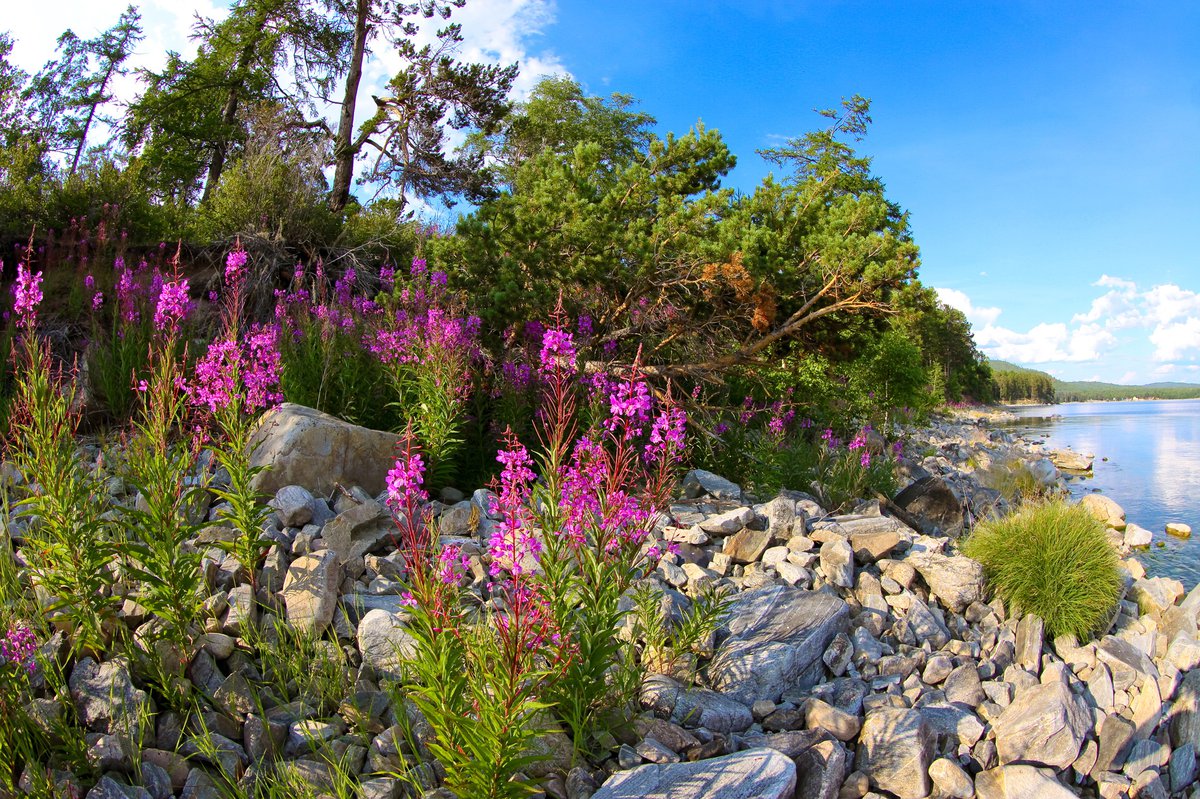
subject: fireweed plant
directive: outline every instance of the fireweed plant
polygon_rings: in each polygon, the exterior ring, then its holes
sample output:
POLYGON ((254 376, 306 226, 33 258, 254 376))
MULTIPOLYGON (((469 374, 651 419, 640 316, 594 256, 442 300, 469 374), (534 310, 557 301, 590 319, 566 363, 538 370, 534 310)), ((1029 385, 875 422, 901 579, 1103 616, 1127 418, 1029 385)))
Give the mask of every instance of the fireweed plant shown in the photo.
POLYGON ((597 749, 610 727, 621 723, 630 711, 640 681, 634 645, 619 636, 626 612, 620 602, 622 594, 657 565, 662 553, 651 534, 674 490, 687 417, 669 398, 658 402, 637 369, 605 386, 606 416, 578 436, 576 395, 596 387, 579 379, 574 339, 559 310, 554 328, 545 331, 538 364, 545 391, 536 427, 541 452, 536 460, 509 430, 497 458, 502 467, 496 486, 488 548, 487 601, 476 614, 466 607, 470 594, 462 588, 468 561, 456 546, 438 547, 424 508, 424 463, 410 436, 387 482, 411 574, 412 631, 417 643, 407 690, 436 732, 431 748, 447 768, 450 789, 472 796, 515 795, 526 790, 510 779, 529 759, 530 739, 545 730, 543 709, 558 719, 571 736, 576 756, 597 749))
MULTIPOLYGON (((185 379, 186 350, 179 344, 181 326, 190 308, 188 281, 176 276, 161 287, 152 320, 157 331, 147 352, 148 378, 137 384, 140 403, 126 451, 126 479, 139 493, 140 501, 122 512, 127 529, 130 576, 137 579, 139 602, 163 622, 156 638, 173 647, 174 675, 165 675, 169 682, 181 683, 192 626, 197 617, 201 579, 201 554, 186 544, 202 526, 196 510, 204 498, 195 477, 200 441, 188 428, 188 391, 185 379)), ((157 649, 156 641, 145 641, 146 646, 157 649)))
POLYGON ((210 434, 208 445, 216 462, 228 474, 228 485, 210 485, 210 490, 225 505, 223 522, 239 533, 233 541, 216 544, 232 554, 244 570, 252 585, 257 585, 257 565, 272 542, 263 535, 263 524, 271 509, 259 503, 252 479, 266 467, 251 465, 254 446, 252 436, 257 415, 281 401, 278 389, 281 356, 278 347, 279 327, 252 325, 243 332, 241 319, 243 284, 247 254, 238 247, 227 255, 222 313, 224 325, 223 334, 211 343, 205 355, 198 361, 190 388, 191 398, 207 421, 210 434))
POLYGON ((434 486, 444 485, 454 474, 455 460, 464 442, 462 431, 464 410, 472 385, 472 369, 480 360, 478 341, 480 319, 474 316, 462 317, 451 311, 444 272, 430 272, 424 260, 416 259, 412 264, 409 283, 381 296, 382 304, 375 315, 377 325, 364 343, 384 367, 394 393, 393 404, 420 443, 428 471, 427 478, 434 486))
MULTIPOLYGON (((37 641, 34 631, 25 624, 17 623, 8 627, 6 634, 0 637, 0 788, 15 796, 23 768, 27 764, 39 762, 49 743, 44 732, 29 716, 25 708, 29 700, 28 696, 30 679, 37 669, 37 641)), ((31 776, 37 781, 40 769, 29 769, 31 776)), ((49 788, 49 784, 38 784, 37 788, 49 788)))
POLYGON ((16 386, 9 440, 18 444, 9 448, 8 456, 18 472, 26 477, 25 492, 14 505, 26 524, 26 553, 35 584, 53 598, 46 610, 60 615, 73 628, 72 645, 75 652, 102 652, 112 631, 115 608, 111 592, 114 576, 109 566, 119 553, 116 530, 104 513, 108 508, 107 496, 94 472, 80 459, 75 440, 80 415, 75 399, 73 374, 54 364, 48 344, 37 335, 37 309, 42 300, 41 273, 34 274, 24 263, 18 265, 14 308, 19 330, 16 365, 16 386))
POLYGON ((399 541, 409 565, 409 632, 415 642, 403 691, 422 713, 434 734, 425 744, 446 769, 445 785, 457 795, 483 798, 528 796, 533 790, 512 777, 539 758, 529 751, 534 739, 545 731, 539 718, 549 705, 539 694, 563 671, 554 642, 559 637, 534 573, 537 562, 536 550, 530 544, 529 494, 533 477, 527 452, 513 439, 501 457, 504 465, 497 508, 501 518, 493 538, 496 556, 490 573, 492 598, 483 608, 470 609, 464 581, 468 560, 455 545, 438 549, 424 488, 424 460, 410 428, 403 437, 401 454, 388 476, 388 504, 399 519, 399 541))
POLYGON ((576 755, 597 749, 597 734, 623 722, 640 684, 634 650, 617 635, 626 614, 619 600, 634 583, 654 569, 663 553, 651 534, 674 492, 685 443, 686 415, 667 395, 658 402, 635 364, 626 376, 601 386, 608 414, 576 438, 577 394, 586 387, 579 379, 574 338, 558 310, 554 327, 545 331, 540 361, 546 385, 538 426, 542 482, 534 491, 528 537, 542 548, 540 582, 555 626, 560 632, 561 659, 566 663, 563 678, 546 686, 545 698, 554 706, 572 738, 576 755), (540 538, 533 537, 533 526, 544 531, 540 538))
POLYGON ((365 314, 374 313, 379 306, 351 292, 357 280, 353 272, 343 273, 330 292, 323 264, 318 262, 314 275, 310 280, 303 265, 296 265, 290 287, 276 292, 275 322, 280 326, 280 390, 288 401, 315 408, 351 422, 375 429, 402 429, 396 409, 388 406, 388 382, 383 366, 364 344, 365 314))
MULTIPOLYGON (((91 341, 87 351, 88 379, 96 398, 115 419, 128 419, 141 404, 137 387, 148 378, 152 367, 148 355, 162 345, 154 319, 165 281, 163 269, 157 263, 153 266, 145 259, 132 268, 127 266, 123 257, 114 259, 112 275, 86 275, 83 280, 91 322, 91 341)), ((178 251, 174 263, 178 265, 178 251)))

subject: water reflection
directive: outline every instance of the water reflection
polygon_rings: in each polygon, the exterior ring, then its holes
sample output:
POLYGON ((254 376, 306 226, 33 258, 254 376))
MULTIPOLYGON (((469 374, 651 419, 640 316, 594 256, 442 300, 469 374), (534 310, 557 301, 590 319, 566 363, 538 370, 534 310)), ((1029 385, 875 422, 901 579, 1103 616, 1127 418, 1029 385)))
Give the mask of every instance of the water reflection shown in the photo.
POLYGON ((1068 448, 1097 455, 1092 478, 1071 480, 1071 491, 1076 497, 1098 489, 1126 508, 1128 519, 1154 532, 1156 545, 1141 559, 1151 574, 1178 577, 1190 588, 1200 579, 1200 453, 1200 400, 1076 403, 1015 409, 1021 419, 1013 427, 1028 438, 1045 440, 1046 449, 1068 448), (1166 536, 1163 529, 1168 521, 1183 521, 1197 530, 1197 538, 1183 541, 1166 536))

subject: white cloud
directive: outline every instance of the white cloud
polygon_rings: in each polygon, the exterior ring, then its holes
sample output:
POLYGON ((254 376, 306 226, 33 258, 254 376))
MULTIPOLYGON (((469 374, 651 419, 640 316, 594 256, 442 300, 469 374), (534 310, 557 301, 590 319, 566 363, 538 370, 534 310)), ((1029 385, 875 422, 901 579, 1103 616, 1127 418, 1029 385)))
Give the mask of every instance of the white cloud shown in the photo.
POLYGON ((1194 355, 1195 351, 1200 351, 1200 318, 1194 317, 1181 321, 1157 325, 1148 337, 1155 347, 1154 358, 1160 361, 1173 361, 1194 355))
POLYGON ((1128 371, 1121 376, 1116 382, 1122 384, 1130 384, 1138 378, 1138 373, 1135 371, 1128 371))
POLYGON ((997 307, 976 307, 966 293, 955 289, 945 288, 935 288, 934 290, 941 302, 962 312, 967 318, 973 327, 984 327, 993 325, 1002 310, 997 307))

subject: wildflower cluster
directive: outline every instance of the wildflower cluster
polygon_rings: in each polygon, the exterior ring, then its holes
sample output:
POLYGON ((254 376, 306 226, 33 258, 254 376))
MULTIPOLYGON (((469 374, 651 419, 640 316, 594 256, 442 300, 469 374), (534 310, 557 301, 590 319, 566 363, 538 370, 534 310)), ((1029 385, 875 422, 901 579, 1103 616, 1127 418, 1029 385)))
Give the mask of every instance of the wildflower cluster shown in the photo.
POLYGON ((22 624, 18 624, 9 628, 4 638, 0 639, 0 668, 11 666, 30 675, 36 670, 36 663, 37 641, 32 629, 22 624))
POLYGON ((14 310, 19 321, 28 328, 32 328, 36 323, 37 309, 43 299, 41 287, 42 275, 41 271, 33 274, 24 262, 18 264, 16 282, 14 286, 14 310))

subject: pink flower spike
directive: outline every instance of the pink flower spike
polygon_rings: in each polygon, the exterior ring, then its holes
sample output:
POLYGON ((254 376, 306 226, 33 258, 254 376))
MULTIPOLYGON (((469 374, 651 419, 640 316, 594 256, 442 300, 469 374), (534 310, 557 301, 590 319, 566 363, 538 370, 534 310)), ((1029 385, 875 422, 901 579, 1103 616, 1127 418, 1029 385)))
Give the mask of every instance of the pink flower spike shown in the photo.
POLYGON ((32 327, 36 322, 36 314, 38 305, 42 302, 43 296, 41 288, 42 272, 32 273, 24 263, 19 263, 14 291, 15 296, 14 309, 20 321, 32 327))

